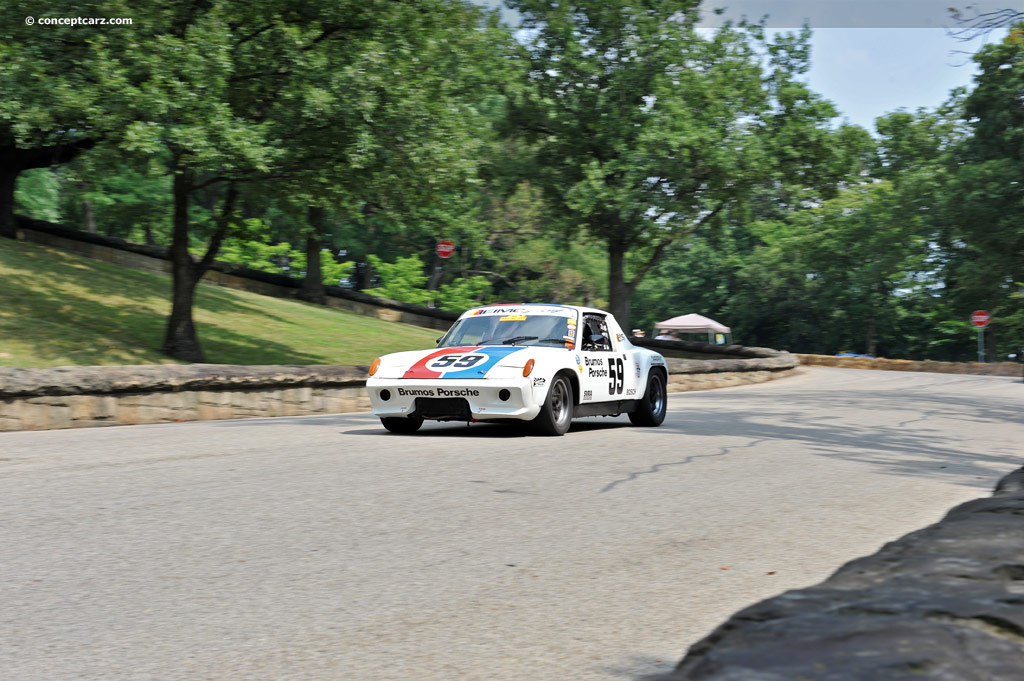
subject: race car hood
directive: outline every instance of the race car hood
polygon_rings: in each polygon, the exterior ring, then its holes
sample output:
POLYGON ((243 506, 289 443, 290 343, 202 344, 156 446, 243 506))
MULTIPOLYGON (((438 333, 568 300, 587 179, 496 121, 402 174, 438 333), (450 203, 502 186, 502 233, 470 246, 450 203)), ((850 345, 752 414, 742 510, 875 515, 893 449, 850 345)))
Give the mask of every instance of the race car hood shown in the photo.
POLYGON ((375 378, 408 379, 478 379, 492 377, 503 367, 522 369, 528 360, 546 352, 565 352, 565 349, 530 346, 460 346, 390 354, 383 357, 375 378))

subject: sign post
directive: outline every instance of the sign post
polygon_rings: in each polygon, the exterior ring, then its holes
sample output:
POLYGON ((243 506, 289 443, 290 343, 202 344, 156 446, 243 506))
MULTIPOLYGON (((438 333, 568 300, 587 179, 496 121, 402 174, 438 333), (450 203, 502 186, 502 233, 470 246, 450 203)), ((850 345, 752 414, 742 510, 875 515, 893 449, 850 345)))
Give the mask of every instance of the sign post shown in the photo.
POLYGON ((977 310, 971 314, 970 320, 973 325, 978 328, 978 359, 979 363, 985 363, 984 332, 984 328, 990 323, 990 316, 988 312, 983 310, 977 310))
POLYGON ((433 274, 428 284, 428 290, 431 294, 430 307, 435 307, 437 302, 436 295, 441 278, 443 274, 443 262, 452 257, 456 249, 455 243, 449 239, 440 239, 436 244, 435 250, 439 260, 435 266, 433 274))

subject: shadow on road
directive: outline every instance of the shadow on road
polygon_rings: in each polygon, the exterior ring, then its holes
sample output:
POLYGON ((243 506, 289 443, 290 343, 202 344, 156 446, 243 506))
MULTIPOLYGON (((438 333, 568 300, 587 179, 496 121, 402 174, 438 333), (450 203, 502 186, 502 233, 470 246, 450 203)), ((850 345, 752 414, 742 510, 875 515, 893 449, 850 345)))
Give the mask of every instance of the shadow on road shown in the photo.
POLYGON ((893 474, 915 476, 991 476, 995 466, 1019 465, 1024 455, 1006 449, 987 451, 978 447, 986 426, 1021 422, 1021 410, 1003 400, 992 400, 975 394, 963 399, 947 393, 858 390, 850 393, 816 391, 782 394, 743 392, 704 393, 701 397, 701 409, 677 408, 686 396, 676 395, 669 404, 675 407, 661 428, 651 430, 660 437, 691 436, 714 438, 727 436, 755 442, 769 440, 799 443, 817 455, 881 466, 893 474), (957 432, 962 432, 963 449, 956 446, 957 432), (935 466, 921 466, 930 460, 935 466))
MULTIPOLYGON (((427 421, 420 430, 411 435, 401 435, 388 432, 382 426, 378 425, 345 431, 341 431, 343 435, 378 435, 399 438, 408 438, 410 443, 427 438, 477 438, 486 439, 533 438, 556 445, 561 441, 557 439, 535 434, 528 423, 515 421, 510 423, 489 423, 485 422, 469 424, 462 422, 431 422, 427 421)), ((573 433, 616 429, 630 426, 629 422, 574 421, 567 436, 573 433)))
POLYGON ((573 437, 590 432, 619 431, 631 438, 642 437, 644 450, 665 452, 664 460, 645 465, 606 486, 604 492, 664 468, 682 466, 706 457, 743 456, 766 442, 794 443, 810 454, 872 465, 894 475, 953 479, 969 486, 991 478, 994 471, 1021 464, 1021 451, 1008 445, 1005 433, 995 436, 995 430, 1021 423, 1021 410, 1015 398, 1016 380, 957 376, 908 385, 889 386, 882 376, 861 377, 853 373, 844 376, 844 390, 805 385, 782 390, 744 389, 671 394, 670 413, 660 428, 635 428, 623 417, 612 419, 589 418, 573 422, 570 432, 563 438, 538 437, 525 422, 471 424, 427 422, 419 432, 408 436, 389 433, 368 413, 311 416, 282 419, 249 419, 219 422, 218 427, 241 428, 282 424, 328 427, 343 435, 379 436, 395 438, 388 446, 416 448, 417 442, 447 440, 518 440, 537 443, 556 452, 572 446, 573 437))

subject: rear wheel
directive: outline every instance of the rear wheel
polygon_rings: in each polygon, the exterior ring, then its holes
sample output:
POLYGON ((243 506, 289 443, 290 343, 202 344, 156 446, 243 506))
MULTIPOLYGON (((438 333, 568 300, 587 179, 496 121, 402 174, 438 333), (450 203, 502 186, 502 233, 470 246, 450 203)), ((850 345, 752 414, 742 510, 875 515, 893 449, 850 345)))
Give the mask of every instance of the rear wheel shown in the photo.
POLYGON ((555 435, 560 436, 567 432, 571 424, 573 411, 573 393, 571 384, 565 376, 558 375, 554 378, 550 386, 546 400, 539 414, 532 422, 539 433, 546 435, 555 435))
POLYGON ((381 421, 384 428, 393 433, 404 434, 410 434, 416 432, 421 426, 423 422, 423 418, 413 417, 382 417, 381 421))
POLYGON ((639 400, 636 410, 629 414, 630 421, 636 426, 659 426, 664 420, 666 413, 666 392, 664 379, 659 371, 651 371, 648 376, 647 386, 644 396, 639 400))

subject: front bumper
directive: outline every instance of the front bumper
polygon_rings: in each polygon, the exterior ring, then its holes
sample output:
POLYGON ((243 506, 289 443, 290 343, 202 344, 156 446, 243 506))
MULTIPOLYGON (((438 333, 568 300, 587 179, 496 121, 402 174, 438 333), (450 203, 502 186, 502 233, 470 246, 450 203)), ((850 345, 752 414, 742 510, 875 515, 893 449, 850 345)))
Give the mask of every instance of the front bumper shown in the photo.
POLYGON ((428 419, 442 420, 477 420, 508 419, 532 420, 540 411, 545 396, 537 395, 531 379, 486 379, 457 381, 440 379, 393 379, 367 378, 366 387, 374 414, 381 417, 406 417, 421 416, 428 419))

